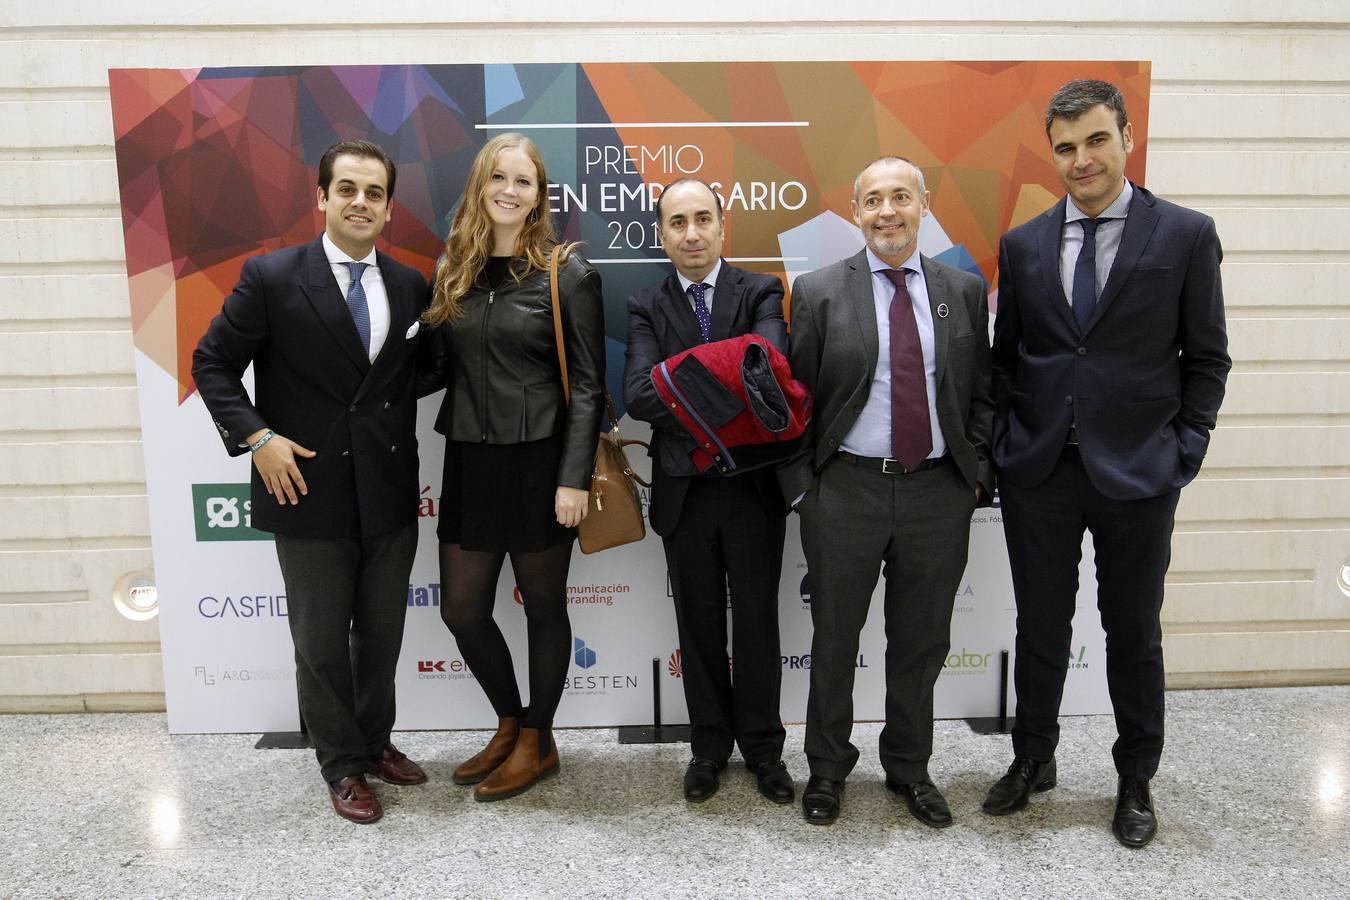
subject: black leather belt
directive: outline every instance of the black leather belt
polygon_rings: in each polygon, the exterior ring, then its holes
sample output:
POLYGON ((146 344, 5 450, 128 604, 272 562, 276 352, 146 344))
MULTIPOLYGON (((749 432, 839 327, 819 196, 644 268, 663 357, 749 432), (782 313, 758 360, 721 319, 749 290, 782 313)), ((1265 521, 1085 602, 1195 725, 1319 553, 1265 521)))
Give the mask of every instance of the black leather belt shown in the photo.
POLYGON ((939 457, 926 459, 913 468, 905 469, 898 460, 891 458, 874 458, 858 456, 841 450, 838 455, 852 465, 893 475, 906 475, 935 468, 951 462, 952 458, 949 453, 939 457))

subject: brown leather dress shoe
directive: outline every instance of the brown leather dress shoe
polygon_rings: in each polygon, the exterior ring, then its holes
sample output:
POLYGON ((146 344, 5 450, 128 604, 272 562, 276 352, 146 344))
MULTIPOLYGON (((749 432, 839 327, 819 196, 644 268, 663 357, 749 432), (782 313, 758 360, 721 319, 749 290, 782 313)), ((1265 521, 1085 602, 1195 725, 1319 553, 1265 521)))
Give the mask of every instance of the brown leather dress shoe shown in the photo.
POLYGON ((528 790, 538 781, 556 774, 559 768, 559 759, 555 743, 550 732, 527 727, 521 729, 514 748, 507 760, 474 788, 475 799, 479 801, 494 801, 516 796, 528 790))
POLYGON ((355 775, 342 778, 335 786, 329 785, 331 801, 335 811, 341 816, 351 821, 361 824, 367 824, 379 820, 383 813, 381 805, 371 790, 363 775, 355 775))
POLYGON ((422 768, 391 744, 387 742, 378 761, 378 775, 385 783, 400 785, 413 785, 427 782, 427 776, 422 768))
POLYGON ((452 774, 452 779, 456 784, 467 785, 479 783, 503 763, 504 763, 514 748, 520 731, 520 720, 515 717, 500 718, 497 730, 483 750, 457 767, 452 774))

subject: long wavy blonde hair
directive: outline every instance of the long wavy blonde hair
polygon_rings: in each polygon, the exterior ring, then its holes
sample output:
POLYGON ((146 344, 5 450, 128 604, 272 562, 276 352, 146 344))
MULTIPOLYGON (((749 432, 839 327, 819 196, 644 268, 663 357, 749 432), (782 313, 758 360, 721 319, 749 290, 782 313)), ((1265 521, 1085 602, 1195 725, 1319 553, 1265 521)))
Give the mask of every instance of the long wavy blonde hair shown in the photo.
MULTIPOLYGON (((547 193, 548 181, 542 157, 535 143, 520 133, 507 132, 490 139, 478 153, 471 167, 462 198, 446 240, 444 254, 436 267, 432 301, 424 317, 428 324, 436 325, 457 320, 463 314, 461 299, 474 285, 493 249, 493 223, 487 212, 485 195, 500 154, 505 149, 516 148, 524 151, 534 165, 538 186, 538 198, 515 242, 511 256, 525 260, 524 268, 511 266, 512 276, 518 281, 530 272, 547 269, 550 252, 559 242, 548 205, 547 193)), ((565 244, 560 257, 565 260, 576 244, 565 244)))

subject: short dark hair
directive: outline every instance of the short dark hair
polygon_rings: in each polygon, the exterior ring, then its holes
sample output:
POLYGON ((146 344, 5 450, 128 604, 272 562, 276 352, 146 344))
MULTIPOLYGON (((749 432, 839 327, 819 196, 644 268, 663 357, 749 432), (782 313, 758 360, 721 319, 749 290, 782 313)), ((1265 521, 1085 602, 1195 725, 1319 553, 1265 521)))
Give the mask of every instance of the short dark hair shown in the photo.
POLYGON ((696 183, 705 187, 715 199, 719 221, 724 219, 722 199, 712 188, 709 184, 701 179, 692 176, 677 179, 665 185, 656 201, 655 210, 658 226, 664 226, 661 211, 662 198, 667 191, 679 185, 689 183, 696 183))
POLYGON ((326 150, 319 163, 317 184, 326 197, 332 180, 334 163, 339 156, 347 155, 378 160, 385 165, 387 175, 386 195, 388 199, 393 199, 396 177, 396 167, 382 147, 372 142, 361 140, 349 140, 336 143, 326 150))
POLYGON ((1122 133, 1129 120, 1121 92, 1116 86, 1108 82, 1090 79, 1077 79, 1069 82, 1060 87, 1051 98, 1046 110, 1044 123, 1047 137, 1054 119, 1076 120, 1096 106, 1103 105, 1115 112, 1118 130, 1122 133))

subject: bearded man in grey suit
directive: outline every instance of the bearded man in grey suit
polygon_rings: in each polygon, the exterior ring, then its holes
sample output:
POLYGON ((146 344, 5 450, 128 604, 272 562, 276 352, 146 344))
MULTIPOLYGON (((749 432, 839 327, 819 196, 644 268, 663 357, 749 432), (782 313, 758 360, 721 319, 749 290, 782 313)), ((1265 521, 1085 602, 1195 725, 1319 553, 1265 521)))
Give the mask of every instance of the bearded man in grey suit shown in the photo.
POLYGON ((868 164, 855 181, 852 211, 868 246, 850 258, 798 278, 792 290, 790 349, 791 370, 815 395, 815 412, 800 453, 780 469, 780 483, 801 517, 801 536, 812 584, 813 644, 805 744, 811 774, 802 799, 804 817, 812 824, 831 824, 839 814, 843 784, 859 757, 852 742, 854 663, 878 574, 884 574, 886 719, 878 748, 888 784, 921 822, 939 829, 952 823, 949 808, 927 772, 932 749, 933 688, 949 648, 950 617, 967 558, 971 512, 993 495, 989 447, 992 417, 987 301, 983 279, 919 255, 917 242, 920 220, 929 213, 929 194, 918 166, 895 156, 868 164))

